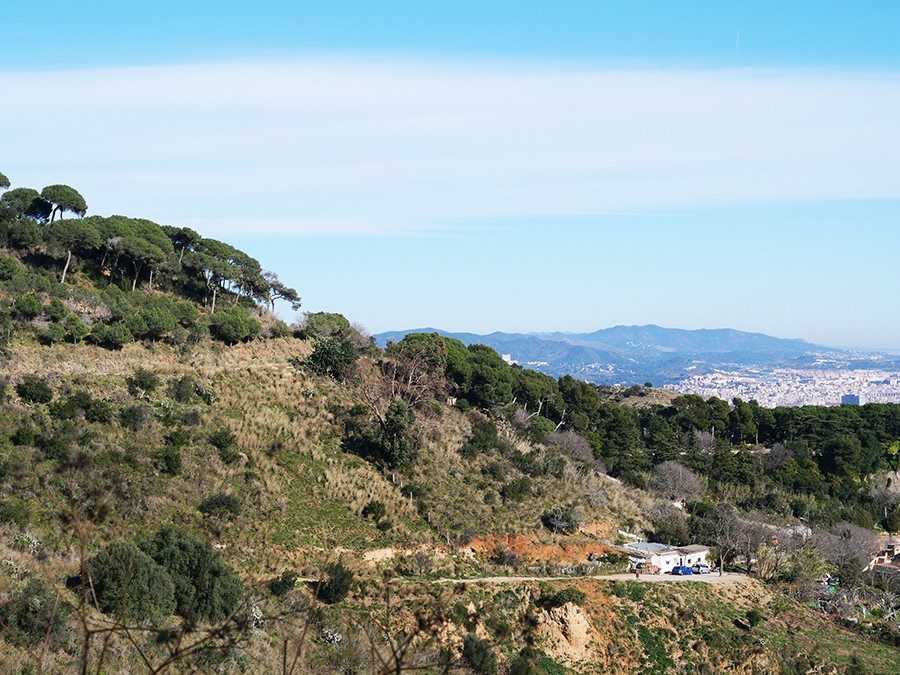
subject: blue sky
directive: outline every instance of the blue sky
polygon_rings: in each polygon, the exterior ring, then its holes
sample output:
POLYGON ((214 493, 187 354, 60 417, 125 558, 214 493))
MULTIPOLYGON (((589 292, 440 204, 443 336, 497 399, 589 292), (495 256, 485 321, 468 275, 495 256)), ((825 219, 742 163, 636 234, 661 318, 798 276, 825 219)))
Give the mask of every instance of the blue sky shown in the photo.
POLYGON ((94 214, 122 213, 189 227, 244 248, 299 291, 307 311, 339 311, 373 331, 425 326, 472 331, 586 331, 618 324, 652 323, 681 328, 730 327, 834 345, 900 349, 897 266, 900 206, 900 12, 898 3, 758 2, 627 3, 431 2, 221 3, 24 3, 5 11, 0 57, 0 91, 4 91, 0 169, 19 187, 65 182, 81 190, 94 214))

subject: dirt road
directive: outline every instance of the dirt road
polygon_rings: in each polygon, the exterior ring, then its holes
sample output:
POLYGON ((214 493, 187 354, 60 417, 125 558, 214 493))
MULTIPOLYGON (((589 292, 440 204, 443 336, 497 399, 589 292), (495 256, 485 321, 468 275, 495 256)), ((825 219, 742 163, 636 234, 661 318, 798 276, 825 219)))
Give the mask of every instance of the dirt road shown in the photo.
POLYGON ((586 579, 618 581, 661 582, 679 583, 691 581, 714 584, 734 584, 747 582, 749 579, 746 575, 733 573, 726 573, 721 577, 717 574, 711 574, 680 576, 664 574, 657 575, 643 574, 637 580, 634 574, 622 573, 621 574, 582 576, 503 576, 468 578, 447 578, 437 579, 432 583, 456 583, 469 584, 486 583, 490 584, 515 583, 541 581, 570 581, 586 579))

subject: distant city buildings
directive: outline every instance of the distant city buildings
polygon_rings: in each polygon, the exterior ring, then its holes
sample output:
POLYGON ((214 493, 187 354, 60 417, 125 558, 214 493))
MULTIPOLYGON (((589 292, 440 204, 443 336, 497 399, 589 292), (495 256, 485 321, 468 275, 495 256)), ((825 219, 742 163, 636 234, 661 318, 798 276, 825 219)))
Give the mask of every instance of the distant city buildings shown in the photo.
POLYGON ((807 369, 769 368, 757 366, 746 368, 736 366, 734 370, 718 369, 710 373, 691 375, 674 384, 666 385, 666 389, 682 393, 696 394, 706 398, 714 396, 727 401, 737 397, 746 401, 753 400, 766 407, 816 405, 858 405, 862 403, 900 403, 900 372, 869 369, 850 370, 813 368, 807 369))

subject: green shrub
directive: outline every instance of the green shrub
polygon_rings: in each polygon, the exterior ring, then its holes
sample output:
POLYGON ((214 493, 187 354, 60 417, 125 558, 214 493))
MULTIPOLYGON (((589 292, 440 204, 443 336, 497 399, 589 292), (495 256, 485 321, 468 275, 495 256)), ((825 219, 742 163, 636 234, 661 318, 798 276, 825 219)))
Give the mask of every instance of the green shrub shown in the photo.
POLYGON ((0 255, 0 281, 8 281, 18 274, 20 270, 20 264, 14 259, 8 256, 0 255))
POLYGON ((64 326, 58 323, 52 323, 44 330, 40 331, 38 338, 42 344, 49 345, 63 343, 67 335, 67 332, 64 326))
POLYGON ((196 307, 191 302, 185 301, 175 301, 171 307, 171 312, 176 321, 183 327, 188 328, 196 324, 199 315, 196 307))
POLYGON ((134 338, 126 324, 120 321, 109 325, 101 323, 94 324, 89 337, 91 341, 100 346, 115 350, 121 349, 124 345, 133 342, 134 338))
POLYGON ((42 313, 43 309, 43 305, 38 297, 34 293, 30 293, 17 298, 14 302, 13 306, 16 313, 21 319, 28 320, 34 319, 42 313))
POLYGON ((612 592, 618 597, 626 597, 636 602, 644 601, 647 591, 647 585, 634 582, 614 582, 612 592))
POLYGON ((81 319, 73 314, 67 317, 64 322, 67 336, 76 344, 80 343, 91 334, 91 328, 86 325, 81 319))
POLYGON ((153 340, 159 340, 167 334, 171 332, 176 328, 177 322, 175 317, 171 311, 167 308, 162 306, 145 307, 139 314, 145 325, 145 336, 153 340))
POLYGON ((69 311, 59 298, 53 298, 44 310, 49 319, 54 322, 61 322, 66 318, 69 313, 69 311))
POLYGON ((180 428, 175 428, 166 435, 165 441, 168 446, 177 448, 181 448, 189 444, 190 438, 187 430, 180 428))
POLYGON ((352 584, 354 576, 351 570, 339 562, 335 562, 328 565, 326 569, 326 578, 319 586, 317 594, 317 598, 321 601, 327 604, 333 604, 342 601, 348 594, 352 584))
POLYGON ((112 420, 114 412, 113 406, 108 402, 97 399, 91 399, 83 408, 86 420, 90 422, 101 423, 108 423, 112 420))
POLYGON ((561 533, 571 534, 577 531, 580 524, 580 520, 574 508, 568 505, 553 506, 553 508, 541 516, 541 520, 543 525, 555 533, 563 532, 561 533))
POLYGON ((339 313, 321 312, 305 312, 301 323, 297 328, 297 337, 302 339, 335 338, 342 340, 347 340, 351 337, 352 328, 348 319, 339 313))
POLYGON ((464 638, 462 655, 464 660, 477 675, 495 675, 497 672, 497 662, 496 657, 488 642, 478 637, 473 633, 470 633, 464 638))
POLYGON ((84 418, 89 422, 109 422, 113 415, 113 408, 111 404, 94 398, 85 391, 78 391, 64 399, 50 404, 49 411, 52 418, 58 420, 73 420, 81 410, 84 414, 84 418))
POLYGON ((42 451, 45 460, 58 460, 63 461, 67 460, 70 454, 71 446, 71 436, 60 432, 50 435, 44 435, 35 438, 36 444, 42 451))
POLYGON ((747 621, 751 628, 753 628, 760 624, 764 620, 764 616, 760 609, 754 607, 747 611, 746 615, 747 621))
POLYGON ((283 338, 292 335, 292 329, 284 321, 276 320, 267 330, 267 337, 274 338, 283 338))
POLYGON ((380 440, 383 461, 388 468, 393 469, 408 470, 415 463, 419 453, 420 441, 414 432, 416 415, 414 409, 401 399, 396 399, 390 405, 385 413, 385 423, 380 440))
POLYGON ((127 406, 120 411, 119 416, 119 422, 123 427, 132 431, 139 431, 144 424, 148 416, 147 409, 144 405, 137 404, 127 406))
POLYGON ((177 527, 167 526, 159 531, 152 540, 142 545, 142 549, 170 574, 173 584, 177 613, 191 621, 219 622, 231 616, 240 603, 243 595, 243 585, 214 549, 206 542, 177 527))
POLYGON ((156 623, 161 623, 176 610, 174 583, 169 574, 146 553, 130 542, 117 542, 108 546, 88 561, 94 591, 100 609, 105 613, 125 620, 156 623))
POLYGON ((126 378, 126 385, 131 396, 140 396, 146 394, 152 394, 160 384, 160 379, 159 375, 150 370, 139 367, 135 369, 132 375, 126 378))
POLYGON ((20 529, 25 529, 30 521, 30 514, 27 504, 19 500, 11 500, 0 500, 0 522, 14 524, 20 529))
POLYGON ((124 319, 124 323, 132 335, 136 339, 141 339, 146 336, 148 329, 146 322, 141 313, 132 313, 124 319))
POLYGON ((47 404, 53 399, 53 392, 46 379, 36 375, 24 375, 21 380, 16 386, 16 390, 20 398, 27 403, 47 404))
POLYGON ((260 322, 250 317, 245 309, 237 306, 232 306, 218 312, 211 317, 209 329, 213 337, 230 345, 249 340, 260 334, 262 328, 260 322))
POLYGON ((189 403, 195 394, 195 381, 190 375, 185 375, 180 378, 169 381, 168 393, 170 397, 177 402, 182 403, 189 403))
POLYGON ((209 327, 205 320, 206 319, 198 319, 197 321, 188 327, 188 341, 193 344, 197 344, 210 336, 210 332, 209 327))
POLYGON ((236 442, 236 437, 232 431, 224 427, 215 430, 210 433, 208 437, 209 442, 217 449, 220 457, 224 463, 229 464, 233 463, 238 459, 239 455, 234 449, 236 442))
POLYGON ((71 606, 56 592, 40 580, 30 579, 23 589, 13 593, 0 607, 0 618, 4 631, 29 647, 33 647, 48 639, 51 649, 58 649, 68 641, 67 618, 71 611, 71 606))
POLYGON ((115 350, 121 349, 125 345, 134 341, 134 337, 130 332, 124 322, 117 322, 109 326, 104 339, 101 344, 106 347, 115 350))
POLYGON ((14 446, 34 446, 36 435, 33 427, 27 425, 23 425, 18 427, 10 439, 14 446))
POLYGON ((472 426, 472 433, 462 447, 460 448, 459 453, 462 457, 470 459, 495 447, 497 443, 497 426, 491 419, 483 419, 475 422, 472 426))
POLYGON ((520 502, 531 496, 532 492, 531 483, 531 479, 526 476, 515 480, 503 486, 500 492, 504 501, 520 502))
MULTIPOLYGON (((13 246, 23 249, 29 249, 37 246, 43 240, 43 231, 41 225, 30 218, 22 218, 14 221, 9 225, 9 239, 13 246)), ((40 215, 32 212, 25 215, 40 215)))
POLYGON ((178 447, 167 445, 159 452, 159 458, 161 466, 161 470, 168 475, 176 476, 181 474, 183 470, 183 466, 181 453, 178 447))
POLYGON ((55 401, 48 406, 49 415, 54 419, 59 420, 69 420, 74 419, 77 414, 80 410, 76 400, 69 396, 68 398, 55 401))
POLYGON ((240 512, 241 508, 239 500, 231 494, 220 493, 210 497, 205 500, 198 506, 198 510, 202 513, 206 515, 222 517, 236 517, 240 512))
POLYGON ((363 518, 371 518, 374 522, 378 522, 386 516, 386 508, 382 502, 378 501, 370 501, 363 507, 362 514, 363 518))
POLYGON ((556 426, 552 421, 545 417, 539 416, 532 418, 528 430, 528 435, 531 440, 536 443, 543 443, 551 433, 555 430, 556 426))
POLYGON ((492 461, 485 465, 481 470, 483 475, 492 479, 497 482, 501 482, 505 480, 506 476, 506 468, 505 464, 499 461, 492 461))
POLYGON ((335 337, 325 337, 313 339, 313 353, 301 364, 307 369, 314 374, 325 377, 330 377, 337 380, 342 380, 346 377, 359 355, 358 351, 354 345, 347 340, 335 337))
POLYGON ((551 609, 556 607, 560 607, 570 602, 580 606, 584 605, 586 598, 586 594, 573 587, 567 587, 551 595, 541 597, 540 605, 546 609, 551 609))
POLYGON ((282 597, 294 589, 298 578, 296 573, 292 571, 285 571, 279 576, 269 582, 268 587, 271 593, 277 597, 282 597))

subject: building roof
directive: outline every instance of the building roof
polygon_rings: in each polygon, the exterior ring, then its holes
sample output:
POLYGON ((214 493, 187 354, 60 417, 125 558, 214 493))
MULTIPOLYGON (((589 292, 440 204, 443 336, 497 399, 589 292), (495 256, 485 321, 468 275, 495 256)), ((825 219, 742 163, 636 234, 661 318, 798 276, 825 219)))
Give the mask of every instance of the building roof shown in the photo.
POLYGON ((687 555, 708 552, 710 548, 700 545, 689 545, 681 547, 674 547, 659 543, 653 542, 631 542, 620 547, 626 553, 638 557, 648 558, 655 555, 659 556, 672 555, 687 555))
POLYGON ((660 543, 648 542, 632 542, 634 543, 625 544, 622 548, 641 555, 656 555, 677 554, 678 552, 669 546, 660 543))
POLYGON ((684 554, 691 554, 695 553, 708 552, 709 550, 708 546, 698 545, 695 544, 681 547, 677 547, 677 551, 678 551, 684 554))

